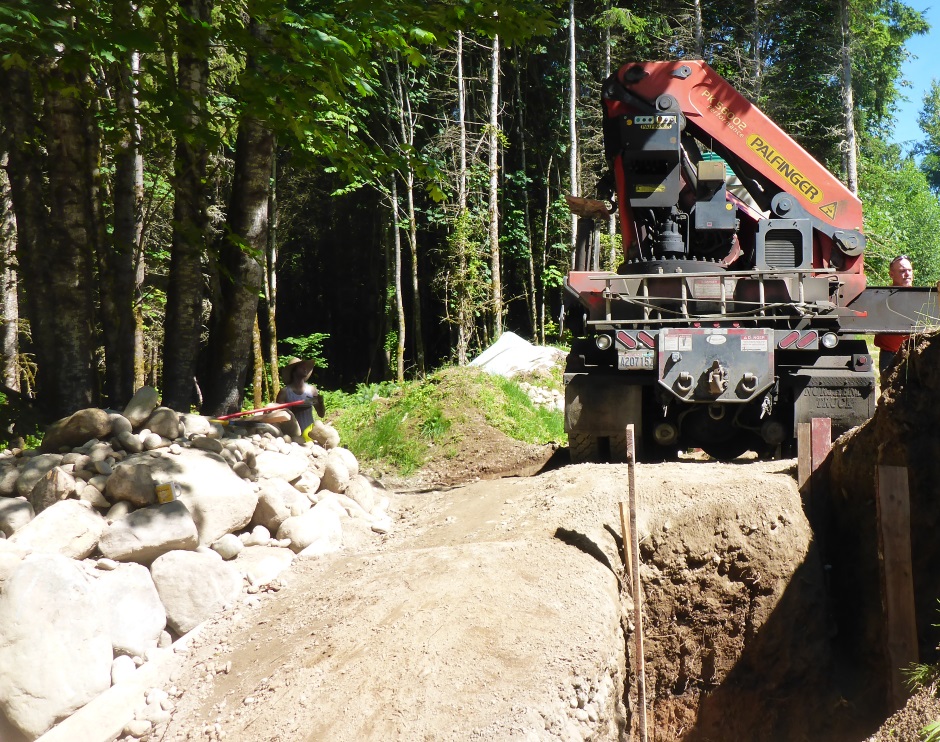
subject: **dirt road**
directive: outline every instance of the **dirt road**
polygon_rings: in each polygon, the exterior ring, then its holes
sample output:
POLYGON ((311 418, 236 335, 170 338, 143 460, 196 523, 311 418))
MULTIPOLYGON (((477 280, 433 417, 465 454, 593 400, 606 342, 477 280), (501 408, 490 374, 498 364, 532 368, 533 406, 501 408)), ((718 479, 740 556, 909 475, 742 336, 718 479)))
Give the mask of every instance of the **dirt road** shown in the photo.
MULTIPOLYGON (((395 531, 380 541, 365 536, 336 556, 294 563, 284 589, 251 608, 241 607, 212 622, 175 678, 176 706, 164 740, 223 739, 244 742, 263 740, 617 740, 631 723, 628 671, 630 596, 621 592, 619 499, 626 497, 626 466, 613 465, 566 466, 534 477, 479 482, 447 491, 394 495, 392 509, 400 515, 395 531)), ((750 681, 747 647, 762 647, 769 659, 784 664, 768 674, 779 689, 806 677, 807 663, 824 664, 808 638, 823 619, 803 616, 799 642, 764 637, 763 626, 779 619, 791 575, 811 559, 809 531, 793 479, 793 461, 726 464, 698 461, 637 467, 644 580, 648 588, 647 620, 652 739, 684 738, 698 721, 701 734, 724 715, 717 706, 699 708, 704 690, 714 698, 728 682, 741 683, 740 704, 767 690, 750 681)), ((788 703, 782 703, 778 723, 795 729, 801 722, 786 718, 788 703)), ((820 588, 806 571, 810 592, 820 588)))

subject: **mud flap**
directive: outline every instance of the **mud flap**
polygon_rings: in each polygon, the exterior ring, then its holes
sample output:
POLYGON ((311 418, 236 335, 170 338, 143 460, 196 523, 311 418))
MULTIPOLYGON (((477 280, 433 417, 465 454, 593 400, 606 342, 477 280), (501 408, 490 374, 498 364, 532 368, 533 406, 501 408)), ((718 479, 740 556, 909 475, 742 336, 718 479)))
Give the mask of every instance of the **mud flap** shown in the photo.
POLYGON ((623 436, 627 425, 631 423, 635 425, 635 437, 638 442, 643 440, 642 423, 642 385, 630 384, 622 377, 610 375, 584 374, 565 374, 565 431, 569 434, 598 437, 623 436))

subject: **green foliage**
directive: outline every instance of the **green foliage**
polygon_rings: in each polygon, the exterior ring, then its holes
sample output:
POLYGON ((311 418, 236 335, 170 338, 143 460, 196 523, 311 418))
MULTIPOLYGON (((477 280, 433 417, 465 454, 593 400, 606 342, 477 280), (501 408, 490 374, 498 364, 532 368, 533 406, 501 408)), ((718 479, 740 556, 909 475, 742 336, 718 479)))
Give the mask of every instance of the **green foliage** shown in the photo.
POLYGON ((279 367, 285 366, 291 356, 296 356, 302 359, 313 361, 316 368, 327 368, 328 364, 323 353, 323 343, 329 338, 329 334, 321 333, 313 333, 307 336, 297 337, 289 337, 281 339, 280 342, 290 347, 291 353, 279 357, 279 367))
POLYGON ((911 257, 915 270, 915 285, 933 285, 940 276, 940 203, 930 190, 926 177, 911 157, 902 157, 898 145, 886 145, 878 140, 867 138, 859 159, 860 190, 859 195, 864 205, 865 227, 868 243, 865 256, 867 273, 870 285, 889 285, 888 265, 896 255, 905 254, 911 257))
POLYGON ((492 376, 476 369, 445 368, 422 380, 402 384, 362 385, 353 393, 334 392, 325 394, 327 409, 332 423, 340 433, 343 444, 355 453, 360 460, 381 468, 390 467, 402 475, 408 476, 423 465, 435 449, 451 456, 458 445, 472 410, 481 412, 487 424, 518 440, 534 443, 544 443, 564 440, 563 419, 561 412, 536 408, 517 382, 492 376))
POLYGON ((940 720, 936 720, 929 723, 923 727, 920 733, 921 742, 940 742, 940 720))
POLYGON ((934 193, 940 193, 940 83, 935 79, 924 96, 922 109, 919 115, 919 125, 927 140, 915 147, 915 152, 922 155, 921 168, 924 172, 934 193))

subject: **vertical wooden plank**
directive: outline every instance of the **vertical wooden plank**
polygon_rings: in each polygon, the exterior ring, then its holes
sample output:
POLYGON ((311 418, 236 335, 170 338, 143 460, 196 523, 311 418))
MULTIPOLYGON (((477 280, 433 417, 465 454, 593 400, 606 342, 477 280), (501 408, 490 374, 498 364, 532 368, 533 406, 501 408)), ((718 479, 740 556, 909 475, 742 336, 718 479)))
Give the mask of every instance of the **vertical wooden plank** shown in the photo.
POLYGON ((822 466, 828 456, 831 449, 831 418, 813 418, 811 424, 812 471, 815 472, 822 466))
POLYGON ((630 506, 621 499, 619 506, 620 516, 622 531, 622 545, 625 583, 630 585, 630 589, 632 593, 632 539, 630 526, 624 510, 630 506))
POLYGON ((646 711, 645 660, 643 640, 642 601, 639 567, 639 551, 637 521, 637 502, 635 484, 635 455, 634 424, 629 424, 626 429, 630 522, 630 530, 633 571, 633 590, 634 616, 638 696, 637 701, 639 736, 641 742, 647 742, 646 711))
POLYGON ((801 494, 805 495, 809 494, 809 484, 812 471, 812 454, 811 423, 798 423, 797 432, 798 474, 798 486, 801 494))
POLYGON ((910 508, 907 467, 877 466, 876 497, 879 532, 878 543, 882 567, 883 602, 885 607, 886 649, 891 670, 890 687, 891 698, 894 708, 901 708, 908 695, 902 670, 918 660, 918 653, 911 556, 910 529, 910 508))

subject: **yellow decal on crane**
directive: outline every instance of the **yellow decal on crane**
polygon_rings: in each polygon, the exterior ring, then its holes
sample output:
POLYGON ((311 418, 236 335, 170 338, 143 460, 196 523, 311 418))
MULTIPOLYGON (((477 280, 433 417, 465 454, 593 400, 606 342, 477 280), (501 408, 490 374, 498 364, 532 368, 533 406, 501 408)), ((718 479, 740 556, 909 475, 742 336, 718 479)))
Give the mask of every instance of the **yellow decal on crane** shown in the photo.
POLYGON ((800 191, 806 199, 812 203, 817 203, 821 201, 823 196, 819 189, 810 181, 792 164, 777 152, 775 148, 763 139, 760 135, 752 134, 746 140, 748 147, 758 154, 772 167, 782 175, 800 191))
POLYGON ((831 202, 831 203, 820 206, 819 209, 822 213, 830 219, 834 220, 836 212, 836 202, 831 202))

